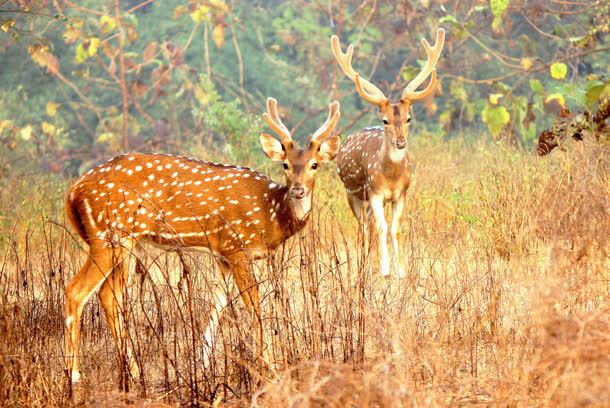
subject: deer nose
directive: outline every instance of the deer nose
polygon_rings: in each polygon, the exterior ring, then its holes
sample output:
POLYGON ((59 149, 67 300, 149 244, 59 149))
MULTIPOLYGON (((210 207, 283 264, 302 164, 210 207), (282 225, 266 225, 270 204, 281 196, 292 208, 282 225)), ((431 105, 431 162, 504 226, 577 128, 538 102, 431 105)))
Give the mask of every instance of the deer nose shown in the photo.
POLYGON ((294 198, 299 199, 303 198, 305 195, 305 190, 303 186, 295 186, 291 188, 291 192, 294 198))
POLYGON ((406 139, 400 139, 396 140, 395 144, 398 149, 403 149, 405 148, 407 144, 406 139))

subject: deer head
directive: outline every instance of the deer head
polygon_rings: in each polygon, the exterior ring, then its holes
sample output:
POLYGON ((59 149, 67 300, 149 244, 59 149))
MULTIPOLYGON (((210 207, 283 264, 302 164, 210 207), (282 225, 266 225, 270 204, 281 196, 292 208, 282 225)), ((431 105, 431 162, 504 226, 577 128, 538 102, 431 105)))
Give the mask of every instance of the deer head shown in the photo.
POLYGON ((400 101, 393 104, 374 84, 363 78, 352 67, 353 45, 349 45, 346 54, 342 51, 339 38, 335 35, 331 37, 332 50, 339 65, 347 77, 353 81, 359 94, 363 99, 379 108, 379 115, 384 127, 385 141, 391 150, 406 150, 409 126, 411 120, 410 109, 413 103, 424 99, 434 93, 436 82, 436 65, 444 44, 445 34, 444 29, 438 28, 435 44, 432 48, 426 39, 421 40, 427 55, 427 63, 420 72, 404 89, 400 101), (415 91, 425 80, 428 76, 432 77, 427 87, 420 91, 415 91))
POLYGON ((277 101, 273 98, 267 98, 267 111, 264 115, 264 119, 271 129, 277 134, 278 138, 266 133, 261 133, 260 142, 267 156, 272 160, 281 162, 284 170, 292 207, 295 215, 301 220, 310 210, 313 190, 317 173, 320 163, 332 160, 337 154, 340 144, 340 137, 337 135, 330 137, 340 118, 339 103, 335 101, 330 104, 328 117, 324 124, 311 136, 309 146, 305 149, 298 148, 292 138, 290 132, 280 119, 277 110, 277 101))

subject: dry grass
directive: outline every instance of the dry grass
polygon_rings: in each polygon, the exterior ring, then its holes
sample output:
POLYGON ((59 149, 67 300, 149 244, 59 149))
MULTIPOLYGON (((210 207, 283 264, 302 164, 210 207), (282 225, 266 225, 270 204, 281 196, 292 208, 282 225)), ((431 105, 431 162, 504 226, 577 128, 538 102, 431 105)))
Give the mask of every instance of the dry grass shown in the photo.
POLYGON ((579 146, 544 158, 494 146, 420 142, 415 147, 416 175, 403 225, 403 264, 408 278, 383 280, 375 269, 375 257, 359 239, 337 177, 329 171, 318 182, 317 213, 306 231, 293 239, 269 261, 256 264, 262 292, 267 341, 279 368, 260 378, 254 367, 252 325, 237 298, 223 317, 212 367, 202 367, 203 333, 211 305, 210 288, 214 283, 214 265, 208 257, 185 253, 183 257, 152 251, 143 252, 128 297, 128 330, 144 375, 122 392, 117 391, 121 375, 113 342, 96 299, 85 309, 81 347, 84 382, 71 390, 63 369, 63 288, 82 263, 83 246, 62 228, 61 202, 63 185, 53 182, 33 187, 14 178, 2 192, 0 275, 0 406, 48 406, 76 404, 111 406, 219 405, 224 406, 446 406, 450 405, 603 406, 610 400, 610 330, 608 237, 610 231, 607 147, 579 146))

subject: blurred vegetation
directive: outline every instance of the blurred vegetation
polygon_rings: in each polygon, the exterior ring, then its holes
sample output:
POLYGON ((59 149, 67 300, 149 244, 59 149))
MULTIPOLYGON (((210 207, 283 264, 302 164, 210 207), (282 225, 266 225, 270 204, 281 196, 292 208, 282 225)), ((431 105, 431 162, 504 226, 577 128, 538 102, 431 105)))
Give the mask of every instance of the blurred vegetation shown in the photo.
POLYGON ((272 95, 279 100, 285 120, 296 129, 301 140, 324 120, 326 102, 338 98, 342 104, 342 133, 347 134, 361 126, 378 123, 372 108, 358 97, 352 84, 336 69, 328 38, 334 33, 357 47, 354 66, 395 98, 404 85, 417 73, 424 56, 421 38, 431 39, 439 25, 448 30, 447 42, 438 66, 440 82, 436 96, 415 107, 415 138, 425 130, 446 139, 479 135, 533 150, 536 137, 562 108, 593 111, 601 97, 610 95, 609 35, 610 5, 607 1, 411 0, 380 2, 373 0, 345 0, 329 2, 231 0, 152 1, 148 0, 80 1, 0 0, 0 176, 21 166, 70 176, 116 153, 129 150, 157 150, 196 154, 202 157, 254 165, 263 159, 257 144, 265 98, 272 95))

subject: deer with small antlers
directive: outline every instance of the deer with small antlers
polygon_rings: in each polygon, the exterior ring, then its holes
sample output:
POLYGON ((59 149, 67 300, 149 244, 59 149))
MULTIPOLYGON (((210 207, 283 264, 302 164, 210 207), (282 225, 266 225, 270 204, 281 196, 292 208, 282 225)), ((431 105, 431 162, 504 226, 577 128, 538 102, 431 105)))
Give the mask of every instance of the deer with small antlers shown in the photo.
POLYGON ((279 118, 276 99, 268 98, 264 120, 279 138, 261 132, 260 139, 264 152, 272 161, 281 161, 285 172, 286 185, 279 184, 258 172, 245 167, 206 162, 194 159, 164 154, 127 154, 116 157, 82 175, 70 188, 66 202, 68 218, 76 230, 89 246, 88 259, 66 288, 66 366, 72 382, 79 381, 78 354, 81 314, 86 301, 99 289, 99 299, 116 342, 127 350, 127 363, 133 376, 138 376, 139 369, 125 338, 122 313, 122 301, 133 258, 131 254, 137 244, 150 243, 170 249, 199 250, 213 254, 228 287, 218 287, 213 295, 216 300, 204 338, 211 347, 222 310, 226 307, 234 281, 248 311, 253 315, 258 331, 259 358, 264 347, 258 288, 250 261, 265 257, 306 225, 311 211, 317 169, 320 163, 332 160, 339 149, 340 137, 332 134, 340 117, 339 102, 330 103, 328 119, 313 135, 307 148, 301 149, 296 146, 287 128, 279 118))
POLYGON ((399 275, 404 275, 398 261, 398 242, 397 237, 400 219, 404 209, 406 193, 410 183, 412 169, 407 146, 407 142, 411 118, 410 109, 413 103, 433 95, 436 84, 436 65, 444 44, 445 32, 441 27, 437 32, 435 44, 432 48, 424 38, 422 42, 427 55, 427 61, 424 67, 419 73, 404 89, 399 103, 393 103, 373 84, 360 76, 352 67, 353 45, 349 46, 346 53, 342 51, 339 38, 332 35, 331 44, 334 55, 344 74, 353 81, 360 96, 366 101, 378 107, 383 127, 372 127, 363 129, 348 136, 337 155, 337 165, 338 173, 346 189, 348 200, 353 213, 359 220, 366 215, 372 215, 375 227, 379 233, 378 239, 381 275, 387 277, 390 273, 390 261, 387 241, 388 223, 385 218, 384 205, 388 202, 392 202, 392 216, 390 230, 393 245, 394 263, 399 275), (415 91, 429 76, 430 81, 426 88, 420 91, 415 91))

